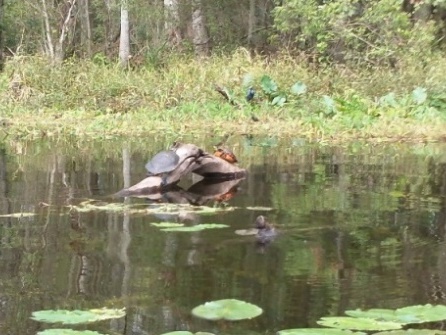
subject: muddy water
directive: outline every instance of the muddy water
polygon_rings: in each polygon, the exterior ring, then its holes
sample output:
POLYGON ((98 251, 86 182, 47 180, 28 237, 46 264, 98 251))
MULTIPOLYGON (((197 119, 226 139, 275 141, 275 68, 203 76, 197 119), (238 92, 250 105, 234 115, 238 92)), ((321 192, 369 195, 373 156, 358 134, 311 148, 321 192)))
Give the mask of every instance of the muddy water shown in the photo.
MULTIPOLYGON (((89 329, 104 334, 161 334, 172 330, 208 331, 217 334, 272 334, 281 329, 315 326, 321 316, 342 315, 345 310, 359 308, 396 308, 414 304, 445 303, 446 283, 446 249, 445 238, 446 151, 443 145, 408 145, 398 144, 375 146, 357 144, 348 146, 310 145, 297 141, 272 146, 268 141, 241 141, 230 143, 249 175, 224 196, 207 199, 203 205, 216 211, 203 214, 184 207, 174 211, 152 210, 166 208, 165 203, 176 202, 177 198, 166 195, 153 199, 142 198, 116 199, 109 195, 144 178, 146 160, 169 144, 157 142, 143 147, 130 143, 99 143, 86 146, 48 143, 4 143, 0 150, 0 214, 30 213, 31 217, 0 217, 0 334, 35 334, 54 325, 37 323, 29 318, 33 311, 51 309, 127 308, 127 318, 73 327, 78 330, 89 329), (265 312, 253 320, 234 322, 211 322, 192 317, 191 308, 208 301, 227 298, 239 299, 258 305, 265 312), (235 230, 250 228, 259 214, 267 216, 279 232, 278 238, 266 245, 257 244, 254 237, 236 235, 235 230), (190 232, 165 232, 150 223, 181 222, 188 226, 203 223, 227 224, 228 228, 190 232)), ((198 180, 191 175, 180 183, 182 190, 189 191, 198 180)), ((209 143, 199 141, 198 145, 210 148, 209 143)))

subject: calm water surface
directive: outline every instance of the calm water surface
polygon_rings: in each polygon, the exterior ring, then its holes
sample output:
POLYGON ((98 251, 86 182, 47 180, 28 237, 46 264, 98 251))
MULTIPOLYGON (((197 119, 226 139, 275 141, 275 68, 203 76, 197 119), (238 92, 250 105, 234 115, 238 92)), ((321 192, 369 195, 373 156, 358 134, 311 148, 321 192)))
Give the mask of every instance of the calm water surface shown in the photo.
MULTIPOLYGON (((4 143, 0 150, 0 214, 23 212, 37 215, 24 218, 0 218, 0 334, 34 334, 51 326, 30 320, 32 311, 47 309, 83 309, 104 307, 128 309, 126 318, 73 328, 94 330, 106 334, 161 334, 172 330, 209 331, 218 334, 272 334, 281 329, 315 326, 321 316, 342 315, 345 310, 359 308, 396 308, 414 304, 445 303, 446 283, 445 205, 446 185, 446 146, 438 144, 423 145, 403 144, 376 146, 356 144, 347 147, 310 145, 291 143, 268 147, 265 143, 240 141, 231 143, 240 161, 239 165, 248 170, 249 176, 232 190, 233 197, 223 202, 209 200, 204 205, 228 210, 206 215, 189 213, 153 214, 103 210, 80 211, 75 207, 90 199, 105 203, 124 203, 133 208, 152 208, 172 199, 164 197, 155 202, 145 198, 115 199, 109 196, 127 185, 133 185, 145 177, 144 166, 148 158, 169 145, 156 142, 147 145, 103 143, 85 145, 60 145, 52 143, 4 143), (263 307, 264 313, 255 319, 231 323, 204 321, 190 315, 191 308, 208 301, 233 297, 263 307), (280 236, 266 247, 259 247, 252 237, 235 235, 235 229, 251 228, 256 217, 262 213, 280 230, 280 236), (167 221, 187 223, 225 223, 229 228, 190 233, 163 232, 150 223, 167 221)), ((181 187, 187 191, 197 181, 192 175, 181 182, 181 187)), ((210 143, 198 141, 197 145, 210 149, 210 143)))

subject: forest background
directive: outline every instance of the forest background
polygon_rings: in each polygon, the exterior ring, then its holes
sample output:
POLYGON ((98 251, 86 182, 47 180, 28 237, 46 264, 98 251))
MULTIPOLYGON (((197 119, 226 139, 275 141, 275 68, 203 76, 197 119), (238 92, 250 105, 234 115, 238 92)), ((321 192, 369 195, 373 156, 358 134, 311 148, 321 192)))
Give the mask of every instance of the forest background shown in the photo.
POLYGON ((297 136, 320 139, 443 140, 446 112, 445 71, 446 0, 220 0, 69 0, 0 0, 0 114, 3 133, 23 137, 57 136, 63 134, 94 137, 156 133, 257 133, 265 135, 297 136), (254 99, 245 96, 251 87, 255 92, 254 99))

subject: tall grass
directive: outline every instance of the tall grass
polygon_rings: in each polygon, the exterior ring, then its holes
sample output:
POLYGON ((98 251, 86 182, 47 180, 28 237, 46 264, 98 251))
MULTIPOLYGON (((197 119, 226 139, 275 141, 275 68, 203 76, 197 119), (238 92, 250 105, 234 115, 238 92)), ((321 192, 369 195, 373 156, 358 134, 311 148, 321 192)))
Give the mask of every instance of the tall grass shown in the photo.
POLYGON ((60 67, 54 68, 42 57, 17 57, 9 60, 5 71, 0 77, 0 116, 11 120, 8 131, 20 136, 57 136, 63 134, 99 137, 122 135, 139 135, 162 132, 181 133, 258 133, 266 135, 280 135, 289 134, 315 138, 352 137, 382 137, 437 136, 444 123, 441 113, 442 105, 433 112, 428 108, 422 114, 427 115, 420 126, 420 117, 412 115, 413 105, 401 103, 391 108, 383 108, 376 103, 379 98, 392 91, 398 98, 408 96, 415 87, 423 87, 433 96, 441 93, 446 88, 446 80, 442 74, 446 69, 446 62, 442 57, 432 58, 427 65, 412 59, 401 60, 397 68, 377 68, 373 70, 352 69, 341 66, 317 66, 298 56, 285 53, 270 57, 253 57, 243 48, 231 55, 222 55, 199 60, 177 55, 168 56, 160 68, 150 66, 124 71, 114 64, 98 64, 93 61, 68 60, 60 67), (259 78, 266 74, 277 82, 278 87, 286 91, 298 80, 308 87, 306 94, 292 100, 281 107, 273 107, 262 92, 259 78), (244 78, 249 74, 258 93, 253 105, 244 100, 245 93, 244 78), (336 114, 324 115, 320 100, 324 95, 332 97, 338 106, 336 114), (216 83, 232 91, 236 102, 234 107, 213 88, 216 83), (255 123, 250 117, 253 113, 261 120, 255 123))

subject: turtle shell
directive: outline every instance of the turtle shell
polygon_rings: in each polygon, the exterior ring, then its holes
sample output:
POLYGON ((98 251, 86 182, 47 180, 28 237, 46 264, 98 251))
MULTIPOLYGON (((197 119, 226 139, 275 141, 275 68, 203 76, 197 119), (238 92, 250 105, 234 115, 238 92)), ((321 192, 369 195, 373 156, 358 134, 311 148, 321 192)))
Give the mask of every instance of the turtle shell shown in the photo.
POLYGON ((237 158, 236 157, 232 151, 226 148, 219 148, 214 152, 214 156, 219 157, 228 162, 232 164, 237 162, 237 158))
POLYGON ((153 175, 157 175, 170 172, 175 169, 178 165, 180 158, 175 152, 171 150, 163 151, 156 154, 145 166, 148 172, 153 175))

